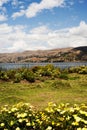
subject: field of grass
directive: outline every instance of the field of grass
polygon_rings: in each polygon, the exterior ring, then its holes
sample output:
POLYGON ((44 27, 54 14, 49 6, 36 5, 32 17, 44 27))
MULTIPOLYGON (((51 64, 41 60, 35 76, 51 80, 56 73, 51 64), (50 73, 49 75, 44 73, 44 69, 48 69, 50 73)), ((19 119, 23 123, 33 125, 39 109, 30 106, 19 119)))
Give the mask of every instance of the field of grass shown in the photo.
POLYGON ((87 104, 87 74, 83 74, 71 73, 67 76, 70 77, 66 80, 67 79, 51 78, 45 78, 45 80, 40 81, 38 80, 33 83, 25 82, 27 81, 22 81, 19 83, 8 82, 0 81, 0 106, 7 104, 11 105, 15 104, 19 102, 27 102, 31 104, 37 109, 39 110, 42 109, 47 106, 48 102, 53 102, 58 104, 62 102, 65 103, 75 104, 76 103, 78 104, 83 103, 87 104))

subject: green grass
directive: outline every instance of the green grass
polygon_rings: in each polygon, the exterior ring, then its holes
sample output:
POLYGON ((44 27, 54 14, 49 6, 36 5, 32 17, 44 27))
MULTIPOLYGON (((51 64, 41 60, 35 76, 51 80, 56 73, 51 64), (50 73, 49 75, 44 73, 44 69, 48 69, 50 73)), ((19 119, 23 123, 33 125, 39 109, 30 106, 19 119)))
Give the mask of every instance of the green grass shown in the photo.
POLYGON ((47 79, 42 82, 42 81, 37 82, 33 83, 26 83, 28 82, 21 83, 3 82, 1 80, 0 85, 0 106, 5 104, 9 104, 12 105, 19 102, 26 102, 30 103, 36 107, 36 109, 42 109, 47 106, 48 102, 53 102, 58 104, 62 102, 64 103, 68 103, 67 102, 72 104, 76 103, 78 104, 83 103, 87 104, 87 74, 84 75, 80 74, 68 74, 68 80, 61 79, 55 78, 57 79, 47 79))

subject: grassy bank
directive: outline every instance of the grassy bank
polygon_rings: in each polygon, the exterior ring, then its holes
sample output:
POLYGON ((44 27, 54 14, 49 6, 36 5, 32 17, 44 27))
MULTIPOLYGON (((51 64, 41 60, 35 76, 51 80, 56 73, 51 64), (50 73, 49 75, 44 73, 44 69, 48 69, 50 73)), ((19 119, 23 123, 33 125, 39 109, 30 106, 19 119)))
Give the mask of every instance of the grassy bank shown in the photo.
POLYGON ((79 104, 82 103, 86 103, 87 105, 87 74, 84 74, 70 73, 66 75, 69 77, 66 81, 66 79, 54 78, 50 78, 44 77, 42 81, 36 80, 35 82, 31 83, 30 83, 25 80, 23 80, 19 83, 8 82, 0 81, 0 106, 5 105, 3 104, 8 104, 12 105, 19 102, 26 102, 30 103, 36 107, 36 109, 41 109, 45 107, 46 107, 48 102, 53 102, 58 104, 62 102, 65 103, 69 102, 69 103, 73 104, 75 103, 79 104))

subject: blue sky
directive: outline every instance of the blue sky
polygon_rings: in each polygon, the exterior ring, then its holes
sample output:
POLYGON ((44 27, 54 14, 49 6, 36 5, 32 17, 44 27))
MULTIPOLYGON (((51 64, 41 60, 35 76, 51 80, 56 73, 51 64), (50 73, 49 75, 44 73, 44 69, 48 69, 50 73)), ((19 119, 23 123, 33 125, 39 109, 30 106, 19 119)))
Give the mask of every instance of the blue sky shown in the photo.
POLYGON ((87 46, 87 0, 0 0, 0 53, 9 52, 18 52, 26 50, 31 50, 48 49, 59 48, 72 47, 83 46, 87 46))

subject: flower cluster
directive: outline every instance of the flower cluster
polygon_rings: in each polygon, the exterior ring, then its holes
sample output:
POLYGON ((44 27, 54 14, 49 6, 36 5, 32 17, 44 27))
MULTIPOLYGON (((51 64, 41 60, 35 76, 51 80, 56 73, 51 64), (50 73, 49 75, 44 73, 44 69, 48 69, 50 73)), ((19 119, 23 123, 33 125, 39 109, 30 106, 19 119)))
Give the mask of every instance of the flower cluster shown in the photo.
POLYGON ((5 106, 1 108, 0 113, 0 130, 87 130, 87 106, 84 104, 79 105, 75 104, 72 107, 71 105, 67 103, 68 104, 62 104, 57 105, 53 103, 49 103, 48 106, 48 107, 41 111, 36 111, 30 104, 24 103, 20 103, 11 107, 10 107, 6 105, 5 106))

